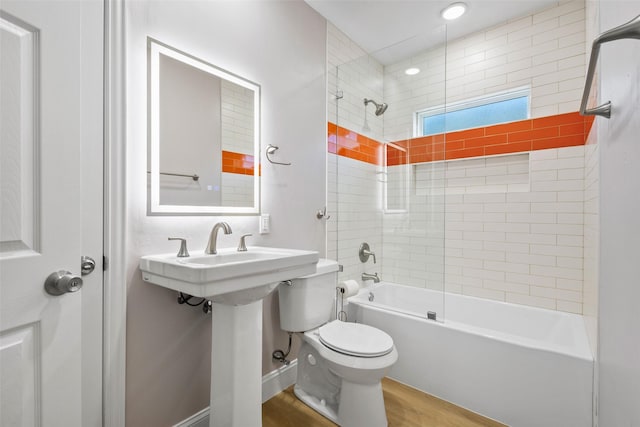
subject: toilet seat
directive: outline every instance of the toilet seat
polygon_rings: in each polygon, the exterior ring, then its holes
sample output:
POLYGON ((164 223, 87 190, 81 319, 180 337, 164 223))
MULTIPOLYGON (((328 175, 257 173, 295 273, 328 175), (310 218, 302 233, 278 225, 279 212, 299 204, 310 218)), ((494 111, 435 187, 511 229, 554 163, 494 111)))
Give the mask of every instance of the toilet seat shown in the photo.
POLYGON ((345 354, 358 357, 377 357, 385 355, 391 352, 393 348, 393 341, 391 337, 383 331, 367 325, 349 322, 344 322, 336 320, 326 324, 319 328, 318 333, 320 342, 327 347, 335 351, 345 354))

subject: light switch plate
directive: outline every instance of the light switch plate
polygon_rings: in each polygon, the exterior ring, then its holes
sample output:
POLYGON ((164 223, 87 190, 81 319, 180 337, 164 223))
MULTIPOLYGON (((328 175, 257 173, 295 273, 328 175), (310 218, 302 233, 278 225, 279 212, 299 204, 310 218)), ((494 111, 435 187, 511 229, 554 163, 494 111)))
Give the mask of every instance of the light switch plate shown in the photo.
POLYGON ((266 234, 270 233, 270 214, 261 214, 259 218, 259 233, 262 234, 266 234))

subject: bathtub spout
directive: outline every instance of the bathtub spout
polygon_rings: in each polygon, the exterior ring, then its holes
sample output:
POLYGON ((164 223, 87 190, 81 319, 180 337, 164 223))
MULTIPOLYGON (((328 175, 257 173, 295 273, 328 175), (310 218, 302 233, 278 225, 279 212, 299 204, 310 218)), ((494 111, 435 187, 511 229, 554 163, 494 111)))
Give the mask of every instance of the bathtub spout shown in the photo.
POLYGON ((361 279, 363 280, 361 281, 372 280, 373 280, 375 284, 380 282, 380 278, 378 276, 377 272, 373 274, 366 273, 362 273, 361 279))

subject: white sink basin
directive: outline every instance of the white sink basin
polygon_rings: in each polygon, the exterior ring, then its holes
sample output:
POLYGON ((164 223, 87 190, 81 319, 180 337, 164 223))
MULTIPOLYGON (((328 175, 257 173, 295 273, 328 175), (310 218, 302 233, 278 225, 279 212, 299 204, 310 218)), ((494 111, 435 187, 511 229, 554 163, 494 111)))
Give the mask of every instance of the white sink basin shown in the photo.
POLYGON ((175 253, 143 256, 140 261, 143 280, 167 288, 198 297, 207 297, 220 304, 243 305, 263 298, 275 289, 280 281, 292 279, 315 272, 318 255, 316 251, 310 251, 250 246, 246 252, 237 252, 235 248, 220 249, 216 255, 210 255, 203 252, 194 252, 191 257, 179 258, 175 253))

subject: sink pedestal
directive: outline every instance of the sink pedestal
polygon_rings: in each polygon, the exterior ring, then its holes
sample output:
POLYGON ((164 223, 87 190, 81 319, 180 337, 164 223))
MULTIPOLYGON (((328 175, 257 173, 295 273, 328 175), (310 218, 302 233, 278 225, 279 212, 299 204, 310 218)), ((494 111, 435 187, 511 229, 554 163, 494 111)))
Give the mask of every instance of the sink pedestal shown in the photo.
POLYGON ((279 282, 315 273, 318 253, 314 251, 250 246, 247 251, 238 252, 235 248, 220 249, 216 255, 193 251, 191 257, 177 257, 175 253, 143 256, 139 262, 143 280, 153 284, 197 297, 212 299, 212 345, 210 427, 262 427, 262 300, 277 288, 279 282))
POLYGON ((262 420, 262 299, 248 304, 237 306, 213 303, 212 308, 212 350, 210 416, 210 427, 261 427, 262 420))

